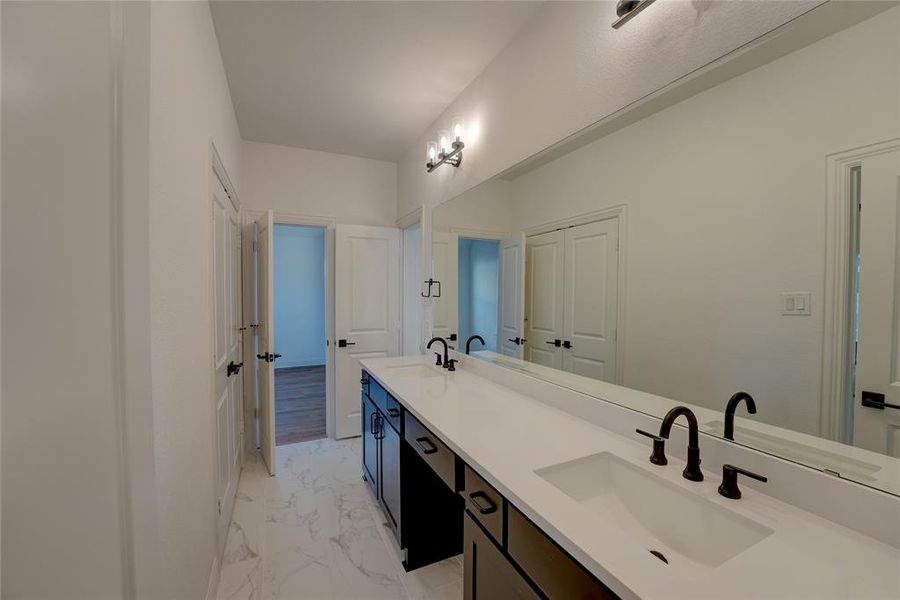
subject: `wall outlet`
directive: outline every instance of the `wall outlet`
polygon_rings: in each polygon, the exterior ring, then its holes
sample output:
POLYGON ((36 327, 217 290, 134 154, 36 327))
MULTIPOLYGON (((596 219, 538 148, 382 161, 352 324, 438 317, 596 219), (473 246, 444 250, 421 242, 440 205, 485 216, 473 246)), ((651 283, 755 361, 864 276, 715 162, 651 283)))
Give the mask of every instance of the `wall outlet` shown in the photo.
POLYGON ((811 313, 811 292, 784 292, 782 295, 782 315, 793 316, 809 316, 811 313))

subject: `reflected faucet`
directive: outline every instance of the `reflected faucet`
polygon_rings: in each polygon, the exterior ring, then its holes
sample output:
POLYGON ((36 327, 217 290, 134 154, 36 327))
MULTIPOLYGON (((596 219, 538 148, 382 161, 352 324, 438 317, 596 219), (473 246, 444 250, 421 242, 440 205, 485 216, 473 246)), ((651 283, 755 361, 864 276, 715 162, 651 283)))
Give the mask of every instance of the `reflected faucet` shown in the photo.
POLYGON ((757 411, 754 399, 747 392, 736 392, 729 400, 725 410, 724 437, 729 440, 734 440, 734 418, 736 409, 741 401, 746 401, 748 414, 756 414, 757 411))
POLYGON ((703 475, 700 469, 700 463, 698 423, 697 419, 693 412, 685 406, 678 406, 669 410, 663 419, 660 429, 659 436, 668 439, 674 422, 679 416, 685 416, 688 423, 689 431, 689 439, 687 453, 687 464, 683 472, 683 477, 691 481, 703 481, 703 475))
POLYGON ((477 340, 484 346, 485 345, 485 341, 481 336, 476 334, 469 337, 466 342, 465 351, 466 355, 469 355, 470 351, 470 345, 472 341, 477 340))
MULTIPOLYGON (((439 342, 443 344, 443 366, 447 369, 449 359, 448 352, 448 345, 446 340, 442 337, 436 336, 429 341, 427 345, 427 349, 430 349, 435 342, 439 342)), ((441 364, 439 361, 437 364, 441 364)))

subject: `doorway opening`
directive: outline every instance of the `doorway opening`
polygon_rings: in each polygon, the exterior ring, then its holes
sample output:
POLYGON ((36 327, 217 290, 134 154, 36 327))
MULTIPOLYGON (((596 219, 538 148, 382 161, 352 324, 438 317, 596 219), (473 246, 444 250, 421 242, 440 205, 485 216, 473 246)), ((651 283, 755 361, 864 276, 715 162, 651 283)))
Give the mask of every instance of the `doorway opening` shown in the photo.
POLYGON ((473 340, 471 351, 486 350, 497 352, 498 317, 499 313, 499 264, 500 244, 499 240, 458 237, 458 323, 459 339, 458 346, 461 351, 465 350, 466 341, 473 335, 482 336, 484 344, 473 340))
POLYGON ((273 246, 273 319, 276 360, 274 377, 275 417, 275 446, 324 438, 327 436, 326 427, 327 328, 326 323, 326 231, 322 227, 282 224, 275 224, 273 246))

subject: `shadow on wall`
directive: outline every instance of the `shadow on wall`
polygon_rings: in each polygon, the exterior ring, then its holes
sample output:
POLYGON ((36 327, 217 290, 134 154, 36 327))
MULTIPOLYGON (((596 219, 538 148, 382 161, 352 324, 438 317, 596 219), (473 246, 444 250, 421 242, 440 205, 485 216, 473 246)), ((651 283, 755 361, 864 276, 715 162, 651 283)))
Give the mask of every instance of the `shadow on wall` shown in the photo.
POLYGON ((278 360, 277 368, 318 365, 325 365, 325 232, 324 228, 276 224, 274 239, 274 342, 276 352, 282 355, 278 360))

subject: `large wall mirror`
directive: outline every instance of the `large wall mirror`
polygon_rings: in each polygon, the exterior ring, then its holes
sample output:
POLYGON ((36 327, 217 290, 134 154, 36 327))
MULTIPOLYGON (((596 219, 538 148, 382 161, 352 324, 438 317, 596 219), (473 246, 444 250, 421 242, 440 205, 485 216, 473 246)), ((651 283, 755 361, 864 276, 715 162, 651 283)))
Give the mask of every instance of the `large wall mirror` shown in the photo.
POLYGON ((678 403, 693 407, 705 432, 900 495, 900 6, 888 3, 849 3, 838 9, 824 5, 776 35, 622 113, 437 207, 433 213, 433 275, 444 287, 433 307, 434 334, 455 338, 461 352, 472 335, 471 355, 660 417, 678 403), (725 408, 738 391, 753 399, 736 398, 733 422, 725 408))

